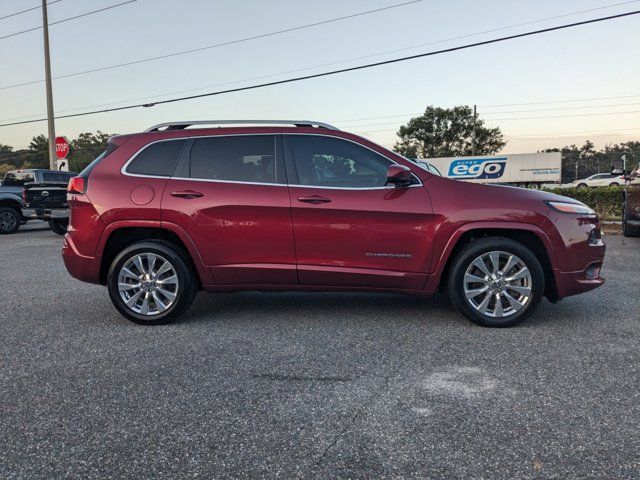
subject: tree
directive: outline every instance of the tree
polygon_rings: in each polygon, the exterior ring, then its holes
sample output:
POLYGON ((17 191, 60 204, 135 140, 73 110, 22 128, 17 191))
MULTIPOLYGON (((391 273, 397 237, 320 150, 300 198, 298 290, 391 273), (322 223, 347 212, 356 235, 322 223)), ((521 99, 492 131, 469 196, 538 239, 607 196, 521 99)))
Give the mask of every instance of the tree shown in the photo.
POLYGON ((401 126, 397 134, 401 138, 394 148, 398 153, 411 158, 421 158, 478 155, 488 155, 496 153, 506 145, 503 135, 499 128, 489 128, 484 125, 484 121, 474 117, 472 108, 468 106, 457 106, 450 109, 428 106, 423 115, 413 118, 405 125, 401 126), (473 146, 474 124, 475 122, 475 153, 473 146))
POLYGON ((28 148, 28 160, 24 163, 24 168, 42 168, 49 169, 49 155, 48 151, 49 145, 47 137, 41 134, 40 135, 33 137, 28 148))
POLYGON ((75 139, 70 141, 70 145, 71 151, 69 157, 69 167, 70 171, 80 171, 85 168, 88 164, 106 149, 109 137, 114 136, 111 134, 104 133, 99 130, 94 134, 89 132, 82 133, 75 139))

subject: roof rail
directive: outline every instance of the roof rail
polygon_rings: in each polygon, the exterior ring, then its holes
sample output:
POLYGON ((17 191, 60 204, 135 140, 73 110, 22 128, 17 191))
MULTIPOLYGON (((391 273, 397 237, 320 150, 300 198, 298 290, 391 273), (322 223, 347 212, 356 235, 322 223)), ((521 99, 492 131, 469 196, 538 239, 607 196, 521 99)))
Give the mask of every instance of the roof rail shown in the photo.
POLYGON ((200 120, 196 121, 183 121, 162 123, 149 128, 144 132, 152 132, 166 130, 182 130, 195 125, 293 125, 297 127, 310 127, 323 128, 331 130, 339 130, 337 127, 321 122, 305 120, 200 120))

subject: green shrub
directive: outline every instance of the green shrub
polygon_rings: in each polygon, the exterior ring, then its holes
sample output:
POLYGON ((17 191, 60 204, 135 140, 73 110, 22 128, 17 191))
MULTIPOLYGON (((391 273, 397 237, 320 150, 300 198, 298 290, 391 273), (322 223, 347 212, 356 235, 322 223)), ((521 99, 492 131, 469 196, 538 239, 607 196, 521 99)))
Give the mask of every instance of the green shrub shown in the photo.
POLYGON ((567 187, 544 190, 560 195, 572 198, 581 202, 587 205, 595 210, 601 220, 620 220, 622 215, 622 204, 624 187, 612 187, 583 188, 567 187))

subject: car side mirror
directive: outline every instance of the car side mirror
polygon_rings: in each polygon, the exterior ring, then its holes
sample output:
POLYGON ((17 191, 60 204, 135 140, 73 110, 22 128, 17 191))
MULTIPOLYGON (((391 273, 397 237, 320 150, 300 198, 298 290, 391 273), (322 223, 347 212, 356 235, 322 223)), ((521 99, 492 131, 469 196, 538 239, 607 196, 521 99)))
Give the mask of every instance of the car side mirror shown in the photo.
POLYGON ((402 165, 395 164, 389 166, 387 170, 387 184, 391 184, 397 187, 404 187, 408 186, 412 184, 411 170, 407 167, 402 165))

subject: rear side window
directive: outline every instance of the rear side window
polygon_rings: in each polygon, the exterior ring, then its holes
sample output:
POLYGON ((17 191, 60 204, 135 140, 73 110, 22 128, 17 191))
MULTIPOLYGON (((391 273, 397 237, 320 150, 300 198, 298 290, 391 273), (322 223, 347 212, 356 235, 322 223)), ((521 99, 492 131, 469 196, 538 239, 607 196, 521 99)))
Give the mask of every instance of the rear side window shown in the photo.
POLYGON ((276 183, 276 137, 271 135, 215 137, 196 139, 191 150, 190 159, 190 177, 198 179, 260 183, 276 183))
POLYGON ((179 140, 170 140, 153 143, 137 154, 127 167, 126 172, 132 174, 168 177, 172 175, 181 152, 186 140, 181 139, 179 140))

